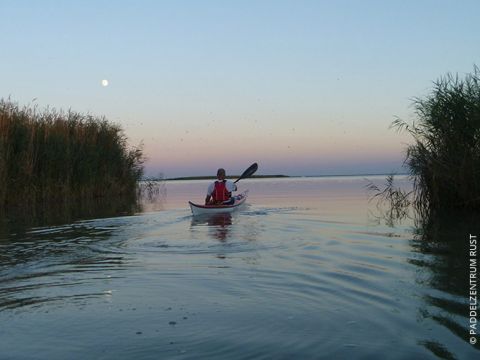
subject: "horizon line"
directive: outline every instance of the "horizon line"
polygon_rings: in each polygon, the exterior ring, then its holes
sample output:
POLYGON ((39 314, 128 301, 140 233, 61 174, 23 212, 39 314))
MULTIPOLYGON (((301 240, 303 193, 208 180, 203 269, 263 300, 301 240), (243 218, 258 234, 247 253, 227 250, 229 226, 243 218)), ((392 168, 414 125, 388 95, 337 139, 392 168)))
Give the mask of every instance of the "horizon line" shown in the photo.
MULTIPOLYGON (((313 175, 294 175, 276 174, 254 175, 250 178, 304 178, 327 177, 338 177, 371 176, 378 176, 399 175, 403 176, 411 174, 404 172, 399 173, 395 172, 390 172, 388 173, 369 173, 335 174, 313 175)), ((201 180, 215 179, 217 176, 207 175, 199 175, 195 176, 191 176, 171 177, 167 178, 151 177, 143 177, 142 181, 148 180, 152 181, 161 180, 196 180, 194 179, 201 180)), ((240 175, 230 175, 226 178, 236 178, 240 177, 240 175)))

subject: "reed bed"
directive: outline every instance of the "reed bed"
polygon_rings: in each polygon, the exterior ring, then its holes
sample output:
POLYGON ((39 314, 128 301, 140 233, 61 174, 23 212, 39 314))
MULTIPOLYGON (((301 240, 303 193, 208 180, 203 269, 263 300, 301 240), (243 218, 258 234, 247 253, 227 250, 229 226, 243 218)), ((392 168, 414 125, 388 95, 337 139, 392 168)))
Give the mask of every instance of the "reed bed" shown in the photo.
POLYGON ((394 175, 389 175, 383 188, 370 181, 366 186, 367 191, 371 193, 371 200, 377 200, 377 207, 380 211, 380 215, 389 225, 409 216, 409 209, 413 207, 415 223, 421 237, 429 241, 442 237, 438 232, 445 223, 461 223, 466 219, 473 219, 477 224, 480 211, 480 69, 474 65, 474 71, 462 78, 448 74, 433 83, 433 88, 430 94, 423 98, 414 98, 413 103, 416 120, 410 123, 397 118, 390 126, 399 131, 406 131, 413 137, 413 143, 406 148, 405 163, 409 170, 413 185, 413 191, 406 191, 394 185, 394 175))
POLYGON ((469 210, 476 211, 480 210, 480 70, 475 65, 473 73, 469 74, 462 78, 448 74, 435 82, 431 94, 424 98, 415 98, 413 104, 417 120, 410 124, 398 119, 393 122, 392 127, 400 131, 406 131, 412 135, 414 143, 407 147, 405 162, 409 169, 414 181, 414 195, 413 204, 422 213, 428 213, 432 211, 457 210, 469 210))
POLYGON ((142 176, 144 158, 141 147, 129 148, 125 134, 119 126, 108 122, 105 118, 69 111, 57 111, 53 109, 47 109, 40 111, 35 107, 21 107, 12 101, 1 99, 0 104, 0 200, 1 211, 35 205, 47 206, 60 203, 64 204, 79 201, 89 201, 100 198, 127 197, 135 197, 138 181, 142 176))

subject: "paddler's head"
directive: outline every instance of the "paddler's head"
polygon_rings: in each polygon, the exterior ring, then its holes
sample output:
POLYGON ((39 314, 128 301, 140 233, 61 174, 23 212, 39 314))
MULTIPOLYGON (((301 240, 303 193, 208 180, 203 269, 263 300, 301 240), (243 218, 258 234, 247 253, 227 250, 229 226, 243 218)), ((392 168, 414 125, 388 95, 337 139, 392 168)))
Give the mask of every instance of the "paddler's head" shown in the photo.
POLYGON ((220 180, 224 180, 226 175, 225 170, 223 168, 219 168, 217 171, 217 179, 220 180))

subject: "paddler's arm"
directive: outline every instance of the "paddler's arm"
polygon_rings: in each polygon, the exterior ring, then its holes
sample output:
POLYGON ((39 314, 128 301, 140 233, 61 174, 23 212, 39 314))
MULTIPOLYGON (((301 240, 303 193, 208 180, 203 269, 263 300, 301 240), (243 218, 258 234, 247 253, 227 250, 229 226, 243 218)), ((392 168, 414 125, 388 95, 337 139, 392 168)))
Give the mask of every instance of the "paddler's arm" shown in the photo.
POLYGON ((212 194, 214 190, 214 183, 211 183, 208 187, 207 191, 207 195, 205 199, 205 205, 209 205, 212 198, 212 194))
POLYGON ((236 184, 229 180, 227 186, 227 191, 231 192, 236 191, 237 191, 237 187, 236 184))

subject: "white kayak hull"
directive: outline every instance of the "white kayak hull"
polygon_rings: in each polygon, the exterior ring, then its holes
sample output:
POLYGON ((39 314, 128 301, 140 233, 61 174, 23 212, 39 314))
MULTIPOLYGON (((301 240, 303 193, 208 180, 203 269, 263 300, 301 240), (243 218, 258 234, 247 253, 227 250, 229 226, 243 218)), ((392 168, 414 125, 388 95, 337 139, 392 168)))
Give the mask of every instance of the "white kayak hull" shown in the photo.
POLYGON ((224 213, 230 213, 240 208, 245 202, 248 194, 248 190, 234 196, 235 202, 231 205, 203 205, 194 203, 189 201, 189 204, 193 215, 215 214, 224 213))

